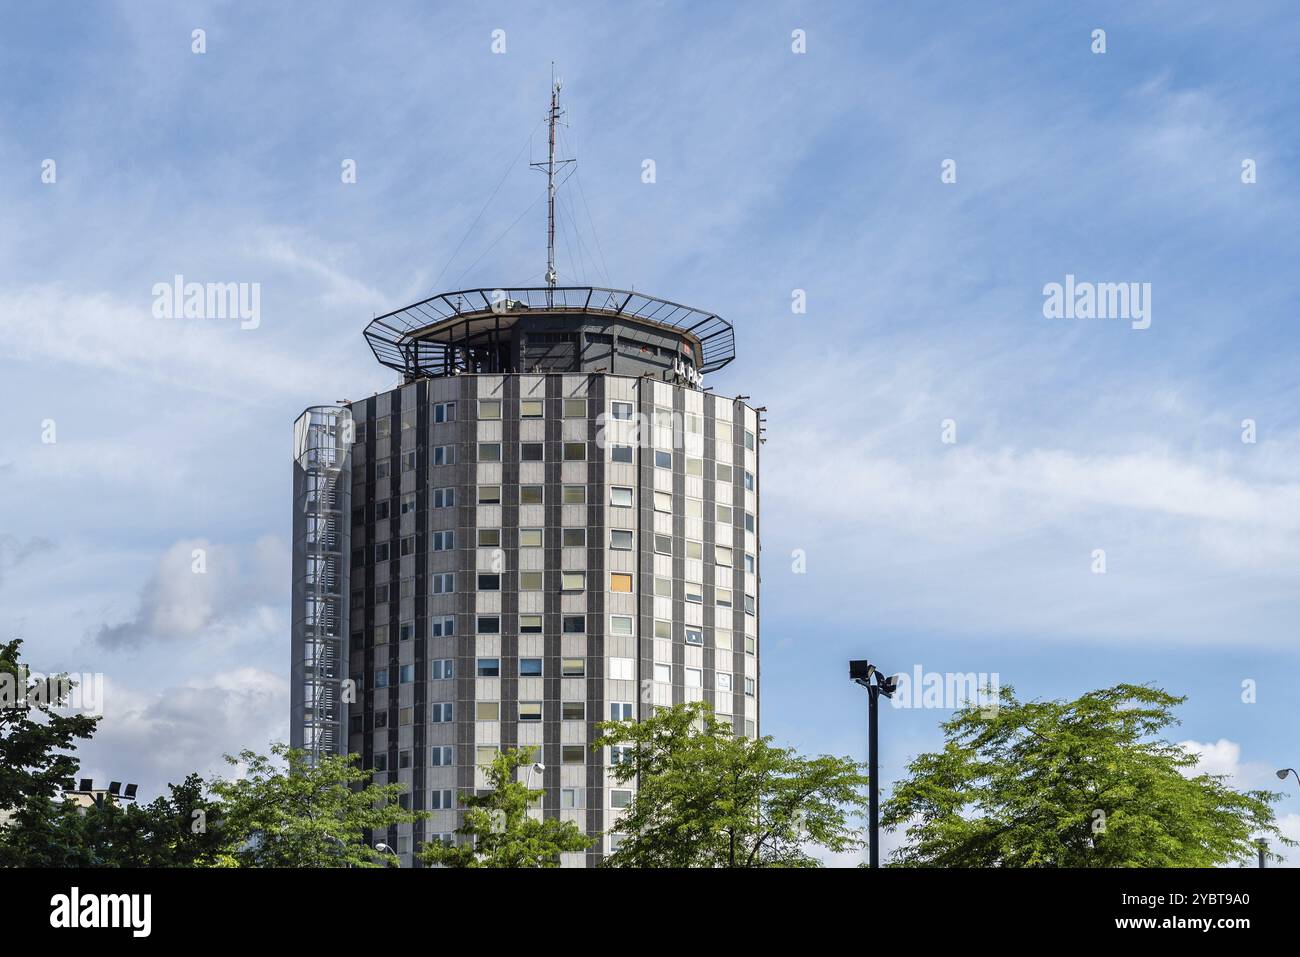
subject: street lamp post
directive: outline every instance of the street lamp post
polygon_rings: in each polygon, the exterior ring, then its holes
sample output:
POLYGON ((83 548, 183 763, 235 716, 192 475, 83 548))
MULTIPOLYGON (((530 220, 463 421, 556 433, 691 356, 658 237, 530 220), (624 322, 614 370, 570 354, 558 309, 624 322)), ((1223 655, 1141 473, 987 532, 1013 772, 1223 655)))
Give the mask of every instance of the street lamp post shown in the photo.
POLYGON ((396 861, 399 868, 401 867, 401 861, 400 857, 394 849, 385 843, 381 842, 374 845, 374 849, 382 854, 385 853, 392 854, 396 861))
POLYGON ((1281 780, 1285 781, 1288 773, 1296 777, 1297 782, 1300 783, 1300 772, 1298 772, 1292 768, 1285 768, 1283 769, 1279 769, 1275 772, 1277 777, 1281 780))
POLYGON ((878 840, 879 822, 878 753, 878 695, 883 694, 887 697, 892 697, 897 688, 897 676, 885 677, 876 667, 865 660, 852 660, 849 671, 851 680, 867 689, 869 696, 868 718, 869 756, 868 768, 869 778, 869 867, 875 869, 879 867, 879 844, 878 840))

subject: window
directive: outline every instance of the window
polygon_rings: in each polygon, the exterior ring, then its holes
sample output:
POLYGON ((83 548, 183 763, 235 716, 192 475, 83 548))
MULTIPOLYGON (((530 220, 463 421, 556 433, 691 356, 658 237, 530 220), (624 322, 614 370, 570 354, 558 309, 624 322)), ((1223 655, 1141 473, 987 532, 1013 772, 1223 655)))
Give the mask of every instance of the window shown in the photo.
POLYGON ((389 477, 391 469, 390 459, 381 459, 376 462, 375 469, 375 474, 376 480, 381 480, 389 477))
POLYGON ((748 696, 754 696, 756 688, 755 683, 755 679, 751 677, 746 677, 744 680, 744 693, 748 696))
POLYGON ((403 471, 411 471, 415 470, 417 463, 417 451, 409 451, 402 454, 402 463, 403 471))
POLYGON ((610 592, 628 593, 632 593, 632 575, 623 573, 611 573, 610 578, 610 592))
POLYGON ((752 655, 756 654, 756 637, 751 635, 745 635, 745 653, 752 655))
POLYGON ((660 468, 672 470, 672 455, 671 451, 657 450, 654 453, 654 464, 656 468, 660 468))
POLYGON ((732 591, 729 589, 715 588, 715 601, 717 606, 727 608, 732 607, 732 591))
POLYGON ((455 463, 456 459, 456 447, 452 445, 435 446, 432 451, 432 465, 437 466, 450 465, 455 463))
POLYGON ((501 578, 500 574, 486 574, 480 573, 477 577, 477 590, 482 591, 499 591, 501 586, 501 578))
POLYGON ((695 645, 703 645, 703 638, 701 629, 685 628, 685 643, 695 645))
POLYGON ((389 584, 380 584, 375 586, 374 593, 374 604, 380 604, 389 602, 389 584))
POLYGON ((500 634, 500 620, 499 616, 478 616, 476 624, 476 634, 500 634))
POLYGON ((431 547, 433 551, 441 551, 454 549, 454 530, 434 531, 431 537, 431 547))
POLYGON ((722 420, 717 420, 715 424, 715 442, 720 445, 733 443, 733 431, 731 422, 722 420))
POLYGON ((500 677, 500 660, 497 658, 477 658, 476 673, 477 677, 500 677))
POLYGON ((501 443, 498 442, 494 443, 478 443, 478 460, 481 462, 500 462, 502 454, 501 443))
POLYGON ((564 398, 563 409, 563 414, 565 418, 585 418, 587 415, 587 401, 585 397, 564 398))
POLYGON ((746 471, 744 473, 744 488, 749 491, 754 491, 754 476, 752 472, 746 471))
POLYGON ((744 516, 744 527, 746 531, 751 533, 755 531, 755 519, 753 514, 746 512, 744 516))
POLYGON ((731 524, 733 518, 733 511, 731 507, 727 505, 719 504, 716 507, 716 520, 721 523, 731 524))
POLYGON ((610 657, 609 662, 609 677, 614 680, 635 680, 635 666, 634 659, 626 657, 610 657))
POLYGON ((478 504, 482 505, 487 504, 501 504, 501 487, 498 485, 480 486, 478 489, 478 504))
POLYGON ((703 459, 687 456, 685 462, 685 471, 687 475, 694 476, 703 476, 703 459))
POLYGON ((696 583, 686 582, 684 590, 684 600, 689 603, 703 604, 703 592, 701 583, 696 583))
POLYGON ((375 503, 375 521, 381 521, 386 520, 389 516, 389 504, 386 500, 375 503))
POLYGON ((754 574, 756 571, 756 560, 754 555, 750 553, 744 553, 744 569, 746 573, 754 574))
POLYGON ((450 636, 455 634, 454 624, 455 620, 453 616, 442 616, 430 619, 430 635, 433 637, 441 637, 450 636))
POLYGON ((518 619, 518 629, 521 634, 541 634, 543 630, 542 614, 527 614, 525 615, 520 615, 518 619))
POLYGON ((656 639, 671 639, 672 633, 672 625, 670 621, 661 619, 655 619, 653 626, 653 634, 656 639))
POLYGON ((561 716, 562 720, 585 720, 586 714, 586 709, 585 702, 581 701, 566 701, 561 703, 561 716))
POLYGON ((714 635, 714 642, 716 650, 730 651, 733 647, 731 630, 715 630, 714 635))
POLYGON ((579 615, 574 616, 564 616, 562 619, 562 630, 564 634, 581 634, 585 632, 585 616, 579 615))
POLYGON ((584 745, 579 744, 577 745, 561 745, 561 760, 563 764, 585 764, 586 750, 584 745))
POLYGON ((671 410, 656 407, 653 412, 653 421, 656 428, 672 430, 675 428, 675 423, 674 414, 671 410))
POLYGON ((521 722, 538 722, 542 720, 542 702, 524 702, 520 701, 518 705, 518 720, 521 722))
POLYGON ((520 505, 543 504, 543 486, 539 485, 525 485, 520 487, 520 505))
POLYGON ((610 799, 611 807, 617 809, 626 808, 631 804, 633 791, 629 789, 610 789, 610 799))
POLYGON ((406 641, 411 640, 414 636, 414 624, 411 622, 399 623, 399 641, 406 641))
POLYGON ((561 589, 564 591, 579 591, 585 589, 585 572, 570 572, 561 572, 561 589))
POLYGON ((612 549, 625 550, 629 550, 633 548, 633 532, 629 530, 612 529, 610 533, 610 546, 612 549))
MULTIPOLYGON (((411 752, 408 750, 401 750, 398 754, 398 768, 402 769, 411 768, 411 752)), ((406 795, 401 795, 405 797, 406 795)))
POLYGON ((586 543, 586 528, 564 528, 562 531, 562 545, 565 547, 585 547, 586 543))
POLYGON ((610 502, 611 506, 629 507, 633 505, 633 490, 629 487, 622 487, 612 486, 610 490, 611 498, 610 502))
POLYGON ((611 404, 611 417, 616 420, 632 420, 634 408, 632 403, 628 402, 613 401, 611 404))
POLYGON ((686 413, 684 418, 685 422, 685 431, 694 434, 702 434, 703 430, 703 419, 701 415, 690 413, 686 413))
POLYGON ((538 591, 542 590, 543 584, 543 573, 539 571, 519 572, 519 589, 522 591, 538 591))
POLYGON ((375 625, 373 633, 373 643, 376 645, 386 644, 388 641, 388 625, 375 625))
POLYGON ((455 506, 456 490, 453 486, 444 488, 439 488, 432 491, 430 507, 434 508, 447 508, 455 506))
POLYGON ((494 745, 488 746, 480 745, 475 747, 475 764, 479 767, 489 767, 496 759, 500 753, 500 748, 494 745))
POLYGON ((716 565, 730 567, 733 563, 733 553, 731 548, 719 545, 715 545, 714 552, 716 565))
POLYGON ((454 764, 453 749, 451 746, 434 746, 431 750, 430 765, 434 767, 452 766, 454 764))
POLYGON ((703 676, 702 669, 688 667, 684 669, 685 675, 685 686, 689 688, 701 688, 703 685, 703 676))
POLYGON ((403 537, 399 542, 399 551, 400 555, 405 556, 414 554, 415 550, 415 540, 414 536, 403 537))
POLYGON ((478 400, 478 418, 493 420, 500 419, 502 415, 502 404, 500 400, 478 400))
POLYGON ((672 597, 672 580, 664 577, 656 577, 654 580, 654 595, 661 597, 672 597))
POLYGON ((374 763, 376 772, 386 772, 388 768, 388 758, 387 753, 376 753, 374 757, 374 763))
POLYGON ((496 721, 500 720, 500 702, 496 701, 479 701, 475 703, 475 719, 482 721, 496 721))
POLYGON ((753 432, 749 430, 745 430, 744 435, 744 447, 748 450, 755 450, 755 436, 753 432))
POLYGON ((430 808, 434 810, 448 810, 454 808, 454 792, 449 789, 442 789, 431 791, 430 808))
POLYGON ((415 511, 417 501, 415 493, 407 493, 402 496, 400 502, 400 513, 404 515, 415 511))
POLYGON ((662 491, 654 491, 653 498, 654 509, 659 512, 672 513, 672 498, 671 493, 662 491))
POLYGON ((716 690, 720 692, 732 692, 732 674, 724 672, 715 672, 715 682, 716 690))
POLYGON ((454 659, 435 659, 430 662, 430 680, 446 680, 454 678, 454 659))
POLYGON ((376 419, 376 435, 380 438, 388 438, 391 434, 391 419, 386 416, 376 419))
POLYGON ((672 537, 668 535, 655 534, 654 539, 654 549, 657 554, 672 555, 672 537))
POLYGON ((744 609, 747 615, 756 615, 756 600, 755 596, 746 594, 744 597, 744 609))
POLYGON ((499 547, 501 543, 501 531, 497 528, 479 528, 477 531, 477 545, 480 547, 499 547))
POLYGON ((584 793, 584 789, 578 788, 563 788, 560 792, 560 805, 562 809, 571 809, 582 808, 584 805, 583 797, 584 793))
POLYGON ((686 558, 700 560, 703 555, 703 543, 698 541, 688 540, 685 544, 685 554, 686 558))
POLYGON ((543 660, 540 658, 519 658, 519 673, 520 677, 541 677, 543 673, 543 660))
POLYGON ((456 402, 436 403, 433 407, 435 423, 441 423, 454 421, 456 417, 456 402))
POLYGON ((454 593, 455 589, 455 573, 437 573, 430 576, 432 594, 447 594, 454 593))
POLYGON ((629 445, 610 445, 610 454, 611 462, 617 463, 632 464, 634 460, 633 455, 633 448, 629 445))
POLYGON ((633 748, 628 745, 616 745, 610 747, 610 765, 617 765, 632 759, 633 753, 633 748))
POLYGON ((520 443, 520 462, 540 462, 544 460, 544 444, 539 442, 520 443))
POLYGON ((561 675, 564 677, 585 677, 585 658, 563 658, 561 661, 561 675))
POLYGON ((633 634, 633 621, 632 616, 610 615, 610 635, 616 635, 627 636, 633 634))
POLYGON ((522 418, 536 418, 544 416, 544 400, 540 399, 520 399, 520 414, 522 418))
POLYGON ((703 502, 699 499, 687 498, 685 505, 685 515, 689 518, 703 518, 703 502))
POLYGON ((671 683, 672 679, 672 672, 671 665, 666 663, 654 663, 654 681, 664 683, 671 683))
POLYGON ((373 679, 373 687, 377 689, 388 687, 388 669, 375 669, 373 679))
POLYGON ((519 547, 541 547, 543 543, 543 530, 539 528, 521 528, 519 531, 519 547))
POLYGON ((586 452, 587 450, 585 442, 565 442, 563 445, 563 459, 566 461, 583 461, 587 457, 586 452))
POLYGON ((610 702, 610 720, 615 722, 633 720, 633 706, 631 702, 610 702))
POLYGON ((441 702, 431 704, 430 721, 433 723, 451 723, 454 719, 454 704, 451 702, 441 702))
POLYGON ((586 487, 581 485, 575 486, 563 486, 563 504, 586 504, 586 487))

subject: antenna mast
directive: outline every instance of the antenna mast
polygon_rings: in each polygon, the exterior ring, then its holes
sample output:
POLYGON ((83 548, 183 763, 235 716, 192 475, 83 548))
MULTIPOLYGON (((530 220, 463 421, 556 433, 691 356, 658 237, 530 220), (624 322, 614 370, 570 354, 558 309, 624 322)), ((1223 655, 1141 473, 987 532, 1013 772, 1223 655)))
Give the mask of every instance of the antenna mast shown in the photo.
POLYGON ((559 95, 562 85, 561 81, 554 76, 554 64, 552 64, 552 84, 549 117, 548 160, 544 163, 531 163, 534 168, 545 169, 547 176, 548 210, 547 245, 547 265, 546 276, 548 305, 553 305, 553 294, 557 281, 557 273, 555 261, 555 200, 556 192, 555 173, 556 167, 573 162, 574 159, 556 160, 556 128, 563 113, 559 107, 559 95))

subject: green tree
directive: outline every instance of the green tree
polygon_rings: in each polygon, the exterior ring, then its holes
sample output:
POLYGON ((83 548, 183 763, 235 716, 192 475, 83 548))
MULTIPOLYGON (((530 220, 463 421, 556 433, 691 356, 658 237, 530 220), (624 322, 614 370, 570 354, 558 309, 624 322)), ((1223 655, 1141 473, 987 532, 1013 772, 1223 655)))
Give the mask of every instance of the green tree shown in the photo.
POLYGON ((808 867, 820 865, 809 851, 819 846, 837 854, 863 846, 859 832, 849 825, 849 815, 866 807, 861 789, 868 783, 860 765, 845 757, 802 757, 791 749, 774 747, 768 737, 753 739, 736 736, 729 725, 717 720, 708 704, 698 702, 659 709, 645 721, 603 722, 593 747, 618 746, 627 749, 612 773, 620 783, 638 782, 634 798, 616 825, 622 836, 619 848, 605 859, 607 867, 808 867))
POLYGON ((1269 835, 1282 841, 1270 806, 1280 795, 1265 791, 1238 792, 1225 784, 1223 776, 1190 773, 1196 757, 1159 737, 1176 720, 1172 710, 1185 700, 1152 687, 1121 684, 1067 701, 1019 702, 1010 687, 1001 688, 998 707, 974 706, 960 710, 943 727, 947 741, 943 751, 921 755, 909 765, 909 777, 895 786, 881 816, 886 828, 904 828, 908 842, 894 854, 894 863, 907 866, 976 867, 1213 867, 1254 858, 1254 836, 1269 835))
POLYGON ((326 756, 313 765, 305 752, 275 743, 271 758, 245 749, 237 756, 226 755, 227 763, 246 766, 243 777, 216 781, 210 786, 213 794, 221 800, 221 830, 224 846, 219 862, 222 866, 305 867, 384 866, 383 855, 362 840, 366 831, 381 831, 394 824, 411 823, 427 815, 402 808, 398 802, 405 785, 370 783, 372 772, 357 767, 358 755, 326 756))
POLYGON ((486 771, 491 790, 481 795, 464 792, 460 800, 465 809, 462 826, 455 832, 463 838, 459 844, 425 843, 420 856, 426 863, 454 867, 500 867, 507 868, 558 867, 561 852, 579 852, 587 850, 593 842, 574 822, 551 819, 538 820, 528 814, 529 805, 543 793, 518 780, 518 768, 531 761, 532 748, 506 750, 498 755, 486 771))
POLYGON ((75 778, 79 765, 77 759, 66 752, 75 748, 74 740, 91 738, 100 719, 86 715, 60 715, 56 709, 67 704, 74 684, 62 674, 39 680, 31 678, 19 656, 22 640, 16 639, 0 645, 0 811, 15 811, 36 798, 53 799, 65 780, 75 778))

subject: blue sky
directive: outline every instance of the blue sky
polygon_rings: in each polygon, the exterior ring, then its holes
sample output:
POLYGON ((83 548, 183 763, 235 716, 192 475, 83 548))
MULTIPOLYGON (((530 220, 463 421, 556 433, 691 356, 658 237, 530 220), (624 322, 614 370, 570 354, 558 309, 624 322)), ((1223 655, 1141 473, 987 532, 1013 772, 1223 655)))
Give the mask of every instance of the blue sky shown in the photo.
MULTIPOLYGON (((1294 688, 1300 676, 1300 434, 1295 255, 1300 199, 1295 52, 1300 26, 1285 3, 1050 6, 1046 4, 481 4, 468 11, 427 3, 313 4, 308 14, 250 3, 13 5, 0 46, 0 375, 9 426, 0 437, 0 629, 24 637, 36 665, 106 674, 108 721, 85 753, 87 773, 139 780, 146 789, 287 734, 289 425, 303 407, 393 386, 360 337, 368 318, 444 289, 540 282, 545 264, 543 206, 506 229, 542 192, 540 131, 552 59, 561 73, 580 179, 569 182, 588 255, 560 240, 560 279, 622 285, 717 311, 736 324, 738 360, 710 384, 768 407, 763 469, 763 720, 765 732, 805 750, 862 755, 864 700, 844 675, 848 657, 868 656, 890 670, 993 671, 1028 697, 1068 696, 1117 681, 1152 682, 1189 697, 1177 733, 1243 786, 1277 786, 1271 768, 1300 764, 1294 688), (262 324, 154 319, 151 288, 178 273, 194 280, 261 284, 262 324), (1044 319, 1042 286, 1065 278, 1152 284, 1152 323, 1044 319), (188 574, 192 548, 208 549, 209 575, 188 574), (458 244, 507 169, 501 189, 455 257, 458 244), (206 29, 207 53, 190 52, 193 29, 206 29), (792 290, 806 290, 807 313, 791 313, 792 290), (792 30, 806 30, 807 53, 791 52, 792 30), (956 421, 957 443, 940 442, 943 420, 956 421), (339 181, 345 159, 356 160, 357 183, 339 181), (1106 550, 1107 574, 1090 571, 1096 548, 1106 550), (956 183, 940 182, 943 160, 956 161, 956 183), (41 183, 43 160, 56 161, 57 182, 41 183), (1240 441, 1245 418, 1256 421, 1258 441, 1240 441), (1096 28, 1106 30, 1106 53, 1090 52, 1096 28), (1258 181, 1242 183, 1243 160, 1255 160, 1258 181), (641 182, 643 160, 655 160, 656 182, 641 182)), ((938 745, 942 710, 886 711, 883 776, 895 779, 910 756, 938 745)), ((1279 813, 1300 838, 1300 793, 1292 781, 1279 813)))

